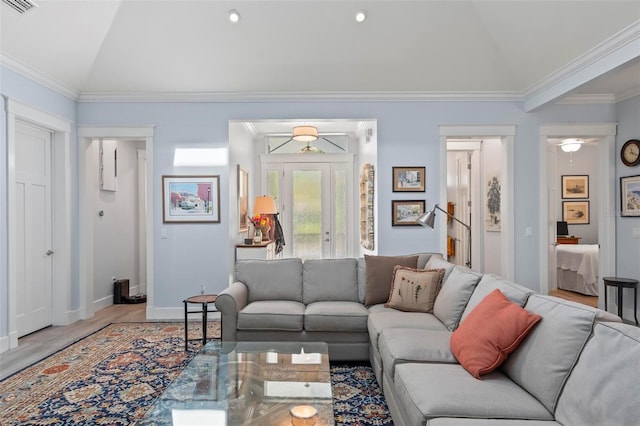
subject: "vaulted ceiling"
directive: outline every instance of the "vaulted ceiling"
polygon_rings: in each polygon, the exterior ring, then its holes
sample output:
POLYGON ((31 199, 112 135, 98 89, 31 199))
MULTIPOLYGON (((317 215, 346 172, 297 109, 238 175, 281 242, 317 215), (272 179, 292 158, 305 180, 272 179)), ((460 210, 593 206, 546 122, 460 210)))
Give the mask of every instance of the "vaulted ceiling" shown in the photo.
POLYGON ((604 96, 617 101, 640 93, 640 0, 516 1, 393 0, 363 1, 301 0, 291 1, 139 0, 35 0, 40 6, 20 15, 3 3, 1 7, 0 47, 2 64, 78 99, 135 98, 157 99, 182 95, 185 99, 334 98, 443 98, 467 97, 524 100, 533 108, 566 95, 604 96), (240 13, 240 22, 231 24, 227 15, 232 8, 240 13), (357 10, 365 10, 368 19, 359 24, 353 18, 357 10))

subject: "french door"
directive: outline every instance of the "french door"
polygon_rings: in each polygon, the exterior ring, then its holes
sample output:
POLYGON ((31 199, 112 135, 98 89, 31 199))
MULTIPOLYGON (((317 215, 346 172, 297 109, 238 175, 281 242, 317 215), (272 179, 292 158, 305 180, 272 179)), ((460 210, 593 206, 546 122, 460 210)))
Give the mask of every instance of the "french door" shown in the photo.
POLYGON ((284 257, 299 257, 305 259, 340 258, 351 256, 353 239, 352 208, 352 165, 348 162, 327 162, 294 161, 288 162, 265 164, 266 192, 276 199, 280 213, 280 220, 285 238, 284 257))

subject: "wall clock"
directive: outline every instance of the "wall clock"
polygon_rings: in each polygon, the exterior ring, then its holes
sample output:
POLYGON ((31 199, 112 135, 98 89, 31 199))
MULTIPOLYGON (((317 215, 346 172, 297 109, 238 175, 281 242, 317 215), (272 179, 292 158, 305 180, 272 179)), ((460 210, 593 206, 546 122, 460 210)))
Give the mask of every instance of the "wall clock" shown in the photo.
POLYGON ((625 165, 630 167, 638 165, 640 162, 640 140, 635 139, 631 139, 625 142, 621 150, 621 160, 625 165))

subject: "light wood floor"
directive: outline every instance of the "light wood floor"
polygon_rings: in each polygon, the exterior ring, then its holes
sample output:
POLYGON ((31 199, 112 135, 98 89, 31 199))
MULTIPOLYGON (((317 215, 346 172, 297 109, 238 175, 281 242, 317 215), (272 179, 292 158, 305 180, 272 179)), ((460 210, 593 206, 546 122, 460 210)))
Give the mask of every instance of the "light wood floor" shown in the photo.
POLYGON ((112 305, 99 311, 90 319, 79 321, 67 326, 52 326, 23 337, 19 339, 17 348, 0 353, 0 380, 39 361, 65 347, 113 322, 141 322, 146 321, 146 303, 138 304, 124 304, 112 305))
POLYGON ((549 295, 557 297, 575 302, 581 303, 593 307, 598 307, 598 296, 590 296, 575 292, 565 290, 561 289, 550 290, 549 295))

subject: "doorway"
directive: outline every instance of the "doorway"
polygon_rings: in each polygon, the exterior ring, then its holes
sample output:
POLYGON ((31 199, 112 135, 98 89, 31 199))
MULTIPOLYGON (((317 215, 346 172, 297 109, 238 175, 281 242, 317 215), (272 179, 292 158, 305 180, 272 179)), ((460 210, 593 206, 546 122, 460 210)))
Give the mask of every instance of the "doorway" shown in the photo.
MULTIPOLYGON (((540 127, 540 230, 540 292, 547 295, 553 288, 553 277, 556 273, 556 254, 558 206, 562 189, 553 180, 555 176, 555 158, 556 146, 552 145, 555 141, 568 138, 577 138, 592 139, 597 146, 597 178, 588 185, 596 190, 598 201, 598 208, 589 210, 590 217, 597 221, 598 267, 598 278, 597 283, 599 295, 604 291, 600 276, 615 276, 615 215, 610 213, 615 203, 615 194, 610 183, 615 181, 614 155, 616 124, 568 124, 566 125, 545 125, 540 127)), ((604 308, 603 298, 599 298, 598 307, 604 308)))

